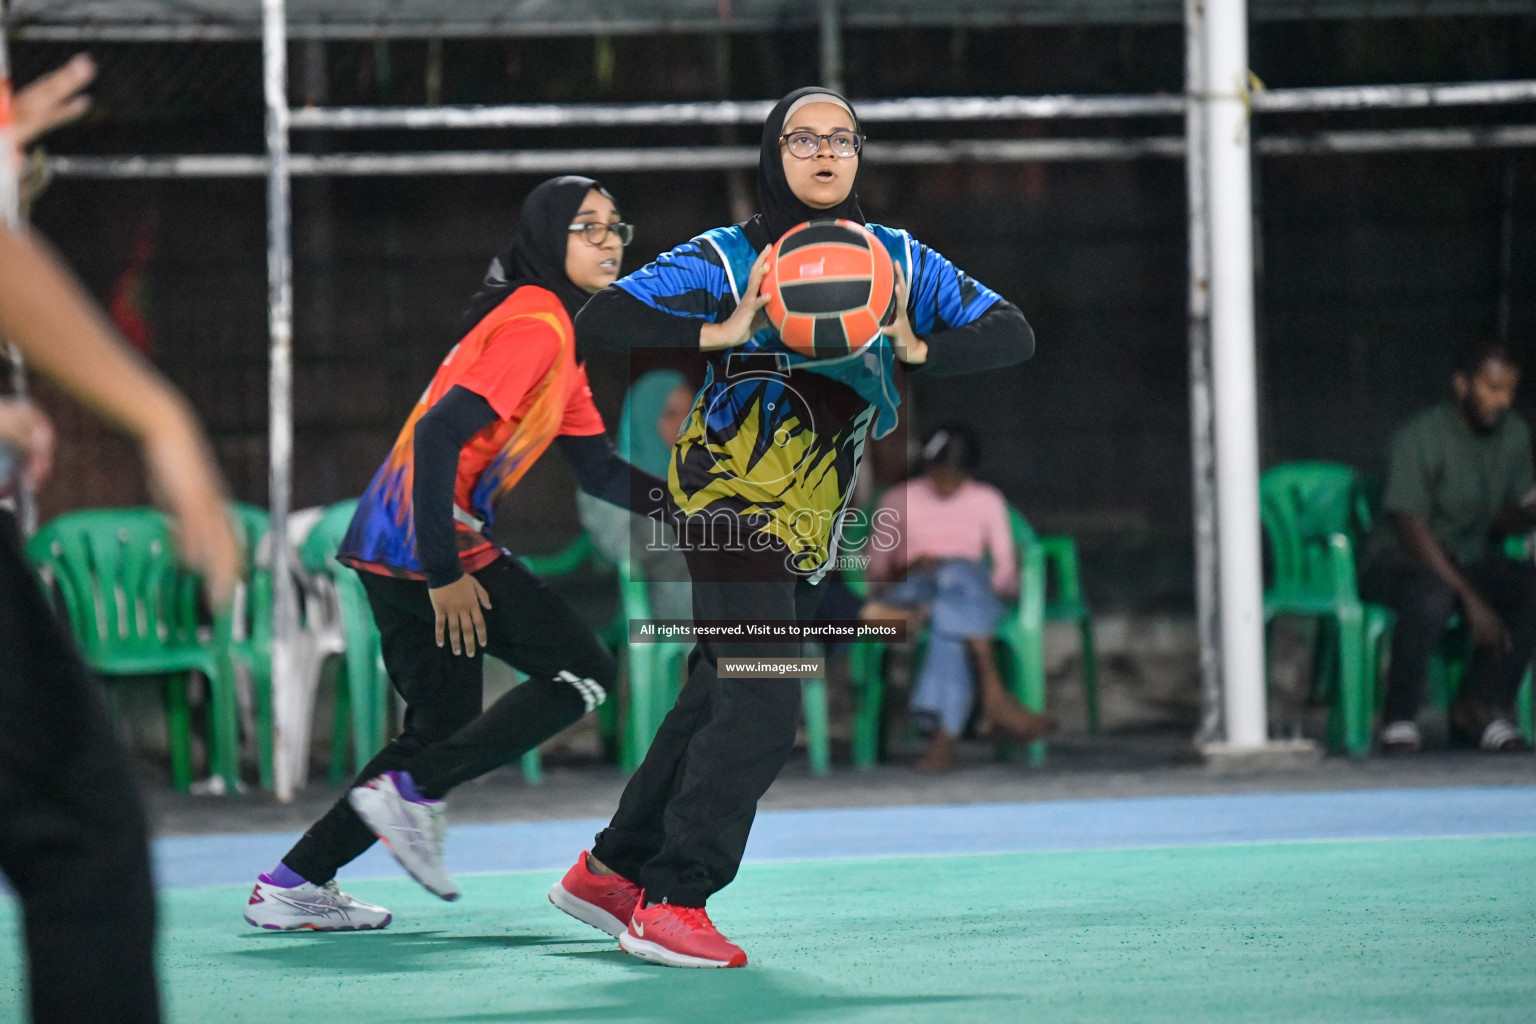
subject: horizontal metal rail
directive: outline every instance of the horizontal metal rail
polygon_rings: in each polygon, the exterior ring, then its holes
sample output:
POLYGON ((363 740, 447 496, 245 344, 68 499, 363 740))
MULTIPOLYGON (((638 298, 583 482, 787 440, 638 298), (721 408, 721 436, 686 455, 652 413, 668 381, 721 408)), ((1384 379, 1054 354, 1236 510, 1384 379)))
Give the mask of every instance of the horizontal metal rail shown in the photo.
MULTIPOLYGON (((394 176, 484 174, 542 174, 584 171, 610 173, 672 171, 707 171, 755 167, 759 155, 756 146, 714 146, 521 150, 461 152, 292 154, 289 167, 295 176, 394 176)), ((1170 135, 1139 138, 989 139, 918 142, 870 143, 867 153, 872 162, 888 165, 932 165, 1119 160, 1182 157, 1185 148, 1182 136, 1170 135)), ((1255 141, 1258 153, 1268 156, 1463 150, 1536 147, 1536 124, 1483 127, 1336 131, 1297 136, 1262 136, 1255 141)), ((49 165, 57 176, 100 179, 251 178, 266 174, 267 160, 261 155, 171 155, 167 156, 52 156, 49 165)))
MULTIPOLYGON (((537 104, 412 107, 309 107, 292 112, 291 124, 294 129, 448 129, 711 125, 760 124, 774 105, 772 100, 627 104, 537 104)), ((1086 96, 1082 95, 908 98, 859 102, 860 121, 866 124, 953 121, 1038 120, 1184 115, 1185 98, 1175 94, 1086 96)), ((1536 80, 1490 82, 1256 90, 1250 97, 1255 110, 1265 113, 1461 107, 1536 102, 1536 80)))

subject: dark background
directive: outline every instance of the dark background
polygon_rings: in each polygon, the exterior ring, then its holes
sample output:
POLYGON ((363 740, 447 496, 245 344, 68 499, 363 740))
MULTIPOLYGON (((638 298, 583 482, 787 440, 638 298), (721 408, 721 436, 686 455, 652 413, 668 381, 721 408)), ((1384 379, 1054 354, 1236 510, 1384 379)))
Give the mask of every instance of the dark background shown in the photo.
MULTIPOLYGON (((1036 327, 1040 349, 1031 364, 980 377, 914 383, 915 427, 965 417, 986 433, 982 476, 1000 486, 1043 532, 1073 532, 1083 544, 1087 590, 1100 610, 1184 612, 1192 605, 1186 346, 1185 195, 1181 161, 864 168, 860 194, 870 219, 906 228, 1018 304, 1036 327)), ((1263 463, 1326 457, 1378 470, 1393 425, 1445 391, 1451 343, 1461 335, 1494 330, 1502 280, 1500 242, 1506 194, 1513 195, 1509 335, 1519 344, 1536 329, 1536 165, 1528 152, 1485 152, 1265 158, 1258 170, 1263 463)), ((295 507, 359 494, 449 345, 453 326, 536 178, 459 176, 295 181, 295 507)), ((264 185, 258 180, 122 182, 58 179, 33 216, 104 303, 136 265, 153 360, 193 398, 238 498, 266 503, 267 348, 264 185)), ((728 38, 691 37, 445 41, 442 102, 620 101, 774 97, 816 79, 816 35, 790 32, 728 38)), ((850 96, 1180 92, 1183 83, 1181 27, 848 32, 845 70, 850 96)), ((102 68, 93 117, 49 140, 56 153, 260 152, 260 47, 229 43, 94 47, 102 68)), ((1536 19, 1488 18, 1257 23, 1249 63, 1269 87, 1536 78, 1536 19)), ((291 56, 294 101, 376 104, 425 102, 427 42, 295 44, 291 56)), ((726 174, 604 174, 637 232, 627 268, 732 215, 726 174)), ((722 142, 718 129, 651 129, 627 132, 295 133, 295 148, 367 151, 722 142)), ((43 511, 144 500, 130 447, 51 395, 67 450, 43 511)), ((521 550, 553 549, 576 531, 568 474, 552 457, 515 490, 501 516, 506 540, 521 550)), ((1529 123, 1528 106, 1469 111, 1266 118, 1263 132, 1464 123, 1529 123)), ((1178 133, 1179 119, 1119 123, 880 126, 881 138, 1178 133)), ((71 48, 23 41, 12 48, 19 83, 64 60, 71 48)), ((628 368, 607 363, 591 367, 601 409, 614 420, 628 368)))

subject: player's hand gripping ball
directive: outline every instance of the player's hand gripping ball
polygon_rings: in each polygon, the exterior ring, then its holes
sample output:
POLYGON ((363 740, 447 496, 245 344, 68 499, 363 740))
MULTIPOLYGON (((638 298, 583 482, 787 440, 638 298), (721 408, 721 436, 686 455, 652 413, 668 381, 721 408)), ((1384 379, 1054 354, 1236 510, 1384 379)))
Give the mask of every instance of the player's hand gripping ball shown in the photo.
POLYGON ((845 356, 862 350, 879 337, 881 327, 892 323, 896 310, 895 278, 892 259, 883 244, 862 225, 845 219, 810 221, 789 229, 772 248, 769 266, 760 287, 768 299, 764 312, 787 346, 805 355, 820 358, 845 356))

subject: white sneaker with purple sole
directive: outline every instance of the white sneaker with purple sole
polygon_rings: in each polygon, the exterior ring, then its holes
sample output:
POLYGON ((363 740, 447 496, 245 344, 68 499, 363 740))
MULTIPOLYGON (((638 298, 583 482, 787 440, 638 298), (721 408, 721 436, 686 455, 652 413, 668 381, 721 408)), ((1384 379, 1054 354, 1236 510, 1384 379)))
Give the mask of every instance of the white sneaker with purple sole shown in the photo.
POLYGON ((446 809, 443 801, 409 796, 401 789, 414 789, 397 772, 387 772, 350 791, 347 800, 363 822, 385 845, 413 878, 435 895, 447 901, 457 900, 459 891, 443 865, 443 844, 446 821, 446 809))
POLYGON ((334 880, 322 886, 306 882, 296 887, 279 887, 264 874, 258 880, 249 898, 244 914, 245 921, 252 926, 270 930, 352 931, 382 929, 392 921, 392 915, 387 909, 356 900, 340 890, 334 880))

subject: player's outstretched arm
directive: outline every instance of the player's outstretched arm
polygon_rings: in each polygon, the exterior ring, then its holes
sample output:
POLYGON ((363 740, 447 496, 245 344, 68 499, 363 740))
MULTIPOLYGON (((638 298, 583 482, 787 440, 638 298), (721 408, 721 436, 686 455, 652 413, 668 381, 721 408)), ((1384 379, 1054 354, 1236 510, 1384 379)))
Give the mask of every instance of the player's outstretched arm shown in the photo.
POLYGON ((240 567, 239 547, 228 518, 226 492, 201 431, 184 399, 153 369, 116 336, 78 284, 39 240, 0 229, 0 335, 16 344, 32 366, 141 443, 154 493, 178 522, 177 541, 183 559, 205 577, 212 600, 222 605, 233 591, 240 567))

